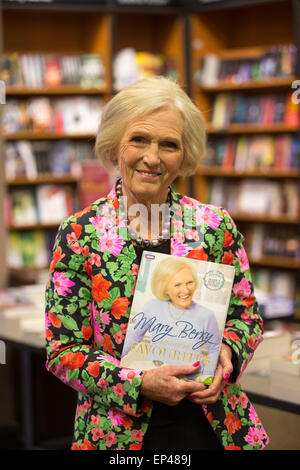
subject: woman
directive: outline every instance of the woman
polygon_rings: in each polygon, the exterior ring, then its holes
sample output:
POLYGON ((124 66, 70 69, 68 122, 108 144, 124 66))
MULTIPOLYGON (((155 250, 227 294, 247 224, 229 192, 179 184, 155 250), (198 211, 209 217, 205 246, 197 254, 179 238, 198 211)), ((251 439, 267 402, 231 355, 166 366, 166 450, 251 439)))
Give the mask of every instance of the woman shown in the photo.
POLYGON ((129 353, 137 365, 138 358, 143 361, 143 369, 169 364, 181 364, 185 362, 196 362, 200 360, 200 366, 195 374, 188 376, 191 380, 204 375, 209 377, 201 377, 201 381, 209 379, 213 376, 217 362, 220 344, 220 336, 218 324, 213 311, 194 302, 193 297, 198 284, 197 272, 192 264, 178 257, 170 257, 160 261, 154 269, 151 279, 151 291, 156 298, 150 299, 146 304, 141 306, 136 312, 130 312, 133 322, 131 328, 128 328, 122 354, 122 366, 126 364, 126 357, 129 353), (151 340, 146 357, 143 353, 144 349, 139 345, 148 331, 150 334, 151 340), (186 333, 187 325, 192 325, 193 334, 190 340, 186 333), (145 364, 145 360, 150 364, 145 364))
POLYGON ((179 86, 163 78, 153 78, 140 81, 117 94, 104 108, 96 142, 96 151, 105 168, 119 171, 121 178, 108 195, 63 222, 57 234, 46 298, 47 369, 79 392, 75 423, 73 449, 187 449, 261 449, 267 444, 268 438, 257 415, 237 381, 262 338, 262 322, 259 316, 250 278, 248 261, 243 248, 243 238, 225 209, 204 205, 169 188, 178 175, 188 176, 195 172, 205 148, 205 130, 202 115, 179 86), (209 387, 192 381, 184 381, 179 377, 194 373, 199 364, 164 366, 146 371, 125 369, 119 367, 141 254, 145 247, 152 251, 234 265, 236 272, 230 307, 214 381, 209 387), (154 234, 151 222, 151 208, 167 203, 170 207, 170 219, 160 218, 154 234), (136 208, 140 209, 139 225, 133 230, 136 208))

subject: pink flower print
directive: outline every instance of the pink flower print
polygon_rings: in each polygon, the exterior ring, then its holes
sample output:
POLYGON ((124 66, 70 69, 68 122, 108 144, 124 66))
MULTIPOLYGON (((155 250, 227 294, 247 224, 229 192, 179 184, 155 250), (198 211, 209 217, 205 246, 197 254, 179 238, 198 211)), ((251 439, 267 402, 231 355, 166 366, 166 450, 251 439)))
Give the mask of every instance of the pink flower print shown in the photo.
POLYGON ((115 434, 112 430, 108 435, 105 436, 106 444, 107 447, 110 447, 117 442, 117 437, 116 439, 115 434))
POLYGON ((182 243, 182 242, 172 239, 171 244, 171 254, 175 256, 186 256, 191 249, 191 248, 182 243))
POLYGON ((97 381, 97 386, 105 390, 108 386, 109 385, 108 381, 104 380, 106 379, 100 378, 98 382, 97 381))
POLYGON ((136 370, 124 368, 122 369, 121 369, 118 375, 122 381, 129 380, 131 384, 132 381, 135 377, 140 375, 141 371, 134 369, 136 370))
POLYGON ((189 239, 193 239, 193 240, 197 241, 199 240, 199 236, 197 231, 196 230, 188 229, 187 229, 185 233, 186 233, 186 237, 189 239))
POLYGON ((235 293, 237 297, 244 298, 242 299, 249 297, 249 296, 251 293, 251 288, 249 283, 246 278, 243 278, 240 282, 235 284, 233 288, 233 292, 235 293))
POLYGON ((98 414, 99 415, 94 416, 96 415, 92 415, 91 418, 91 422, 94 426, 95 425, 99 426, 100 424, 100 415, 98 414))
POLYGON ((57 351, 59 350, 61 345, 61 341, 57 340, 53 340, 51 344, 51 351, 57 351))
POLYGON ((236 405, 237 405, 239 401, 236 396, 232 395, 228 400, 228 402, 231 406, 234 411, 236 407, 236 405))
POLYGON ((111 220, 106 218, 106 217, 98 215, 97 215, 94 217, 89 218, 89 221, 94 225, 95 229, 101 231, 99 232, 104 232, 111 227, 111 220))
POLYGON ((103 309, 101 309, 100 314, 101 320, 104 325, 109 325, 111 321, 108 311, 103 312, 103 309))
POLYGON ((132 440, 134 441, 138 440, 137 441, 141 442, 143 440, 144 432, 141 430, 133 430, 132 433, 132 440))
POLYGON ((181 232, 177 232, 179 231, 175 232, 174 231, 173 238, 173 239, 179 242, 184 242, 184 240, 185 238, 183 233, 181 232))
POLYGON ((81 247, 81 254, 85 257, 87 257, 89 253, 89 248, 87 245, 83 247, 81 247))
POLYGON ((91 262, 93 266, 93 264, 96 265, 98 267, 102 266, 101 265, 101 259, 99 255, 95 253, 92 253, 91 256, 91 262))
POLYGON ((183 225, 183 221, 182 220, 172 219, 171 222, 171 226, 172 226, 177 230, 181 230, 181 229, 183 225))
POLYGON ((62 295, 64 296, 68 294, 66 293, 72 293, 71 289, 68 288, 71 287, 75 285, 75 283, 68 278, 65 274, 64 272, 54 272, 53 276, 54 288, 58 295, 62 295))
POLYGON ((138 265, 134 263, 133 263, 131 269, 132 276, 133 275, 137 276, 139 271, 139 265, 138 265))
POLYGON ((239 400, 243 409, 245 409, 247 407, 248 403, 248 399, 246 395, 242 392, 240 397, 239 400))
POLYGON ((250 406, 249 413, 249 417, 253 425, 259 425, 261 424, 257 414, 253 406, 251 404, 250 406))
POLYGON ((246 252, 244 248, 240 248, 236 253, 236 256, 239 262, 241 267, 241 271, 243 272, 249 269, 249 263, 246 252))
POLYGON ((184 206, 196 207, 197 206, 197 202, 196 200, 191 198, 187 196, 183 196, 180 202, 184 206))
POLYGON ((112 387, 113 392, 117 394, 120 398, 123 398, 126 392, 125 391, 123 388, 123 385, 120 383, 116 384, 118 385, 112 387))
POLYGON ((117 344, 121 344, 124 340, 124 335, 121 330, 117 332, 113 335, 113 336, 117 344))
POLYGON ((210 228, 214 229, 218 228, 221 222, 221 218, 218 214, 211 210, 206 206, 202 206, 201 208, 196 210, 194 215, 197 225, 205 224, 209 226, 210 228))
POLYGON ((92 428, 91 433, 92 431, 92 439, 94 442, 99 440, 99 439, 104 437, 104 433, 102 429, 98 427, 96 428, 92 428))
POLYGON ((88 394, 89 392, 87 388, 78 380, 72 380, 70 383, 71 387, 75 389, 78 392, 84 394, 88 394))
POLYGON ((101 355, 96 358, 101 362, 109 362, 114 364, 119 367, 120 363, 120 360, 112 356, 106 355, 101 355))
POLYGON ((68 245, 69 244, 73 244, 72 243, 77 241, 77 239, 75 233, 76 232, 71 232, 71 234, 67 234, 66 236, 68 245))
POLYGON ((103 236, 100 236, 100 250, 104 252, 107 251, 114 255, 119 255, 122 250, 123 244, 124 246, 124 241, 121 237, 116 235, 116 228, 114 228, 110 230, 106 232, 105 232, 103 236))
POLYGON ((255 427, 251 427, 248 433, 244 438, 248 443, 255 447, 255 446, 260 445, 260 446, 263 445, 263 441, 266 437, 266 435, 263 429, 259 429, 255 427))
POLYGON ((115 425, 119 426, 122 425, 123 417, 124 419, 125 415, 122 411, 120 411, 114 408, 112 408, 108 411, 108 415, 113 426, 115 425))

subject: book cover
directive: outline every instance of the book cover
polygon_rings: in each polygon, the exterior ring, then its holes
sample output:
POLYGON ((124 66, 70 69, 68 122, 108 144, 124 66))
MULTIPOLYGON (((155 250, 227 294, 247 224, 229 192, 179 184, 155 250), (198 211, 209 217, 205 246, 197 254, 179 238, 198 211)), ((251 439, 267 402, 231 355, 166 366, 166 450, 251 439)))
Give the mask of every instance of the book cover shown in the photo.
POLYGON ((150 369, 164 365, 181 365, 200 361, 201 365, 198 371, 185 378, 208 384, 212 383, 218 359, 228 307, 231 295, 235 270, 233 266, 226 265, 192 259, 181 258, 176 256, 144 251, 142 258, 135 290, 126 336, 122 353, 121 366, 127 368, 150 369))

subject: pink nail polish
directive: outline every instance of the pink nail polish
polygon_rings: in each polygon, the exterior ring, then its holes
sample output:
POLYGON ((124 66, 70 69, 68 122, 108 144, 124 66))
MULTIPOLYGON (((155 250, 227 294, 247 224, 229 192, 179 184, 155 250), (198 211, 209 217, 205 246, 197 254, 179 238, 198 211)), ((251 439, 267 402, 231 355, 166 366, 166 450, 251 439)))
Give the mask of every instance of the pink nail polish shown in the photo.
POLYGON ((200 361, 198 361, 192 365, 194 366, 192 367, 198 367, 200 365, 200 361))
POLYGON ((196 396, 192 394, 185 397, 189 399, 194 399, 195 397, 196 396))
POLYGON ((224 380, 227 381, 228 381, 229 377, 229 373, 226 373, 224 376, 224 380))

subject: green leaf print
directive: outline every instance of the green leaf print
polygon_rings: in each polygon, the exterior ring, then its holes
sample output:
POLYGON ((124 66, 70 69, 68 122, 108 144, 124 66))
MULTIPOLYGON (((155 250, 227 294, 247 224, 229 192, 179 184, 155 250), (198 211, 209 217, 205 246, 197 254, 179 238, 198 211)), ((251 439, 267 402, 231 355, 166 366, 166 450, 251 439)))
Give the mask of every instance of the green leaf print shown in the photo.
POLYGON ((68 315, 58 315, 58 317, 61 321, 62 322, 64 327, 69 330, 77 330, 79 329, 77 324, 75 320, 71 317, 68 315))

